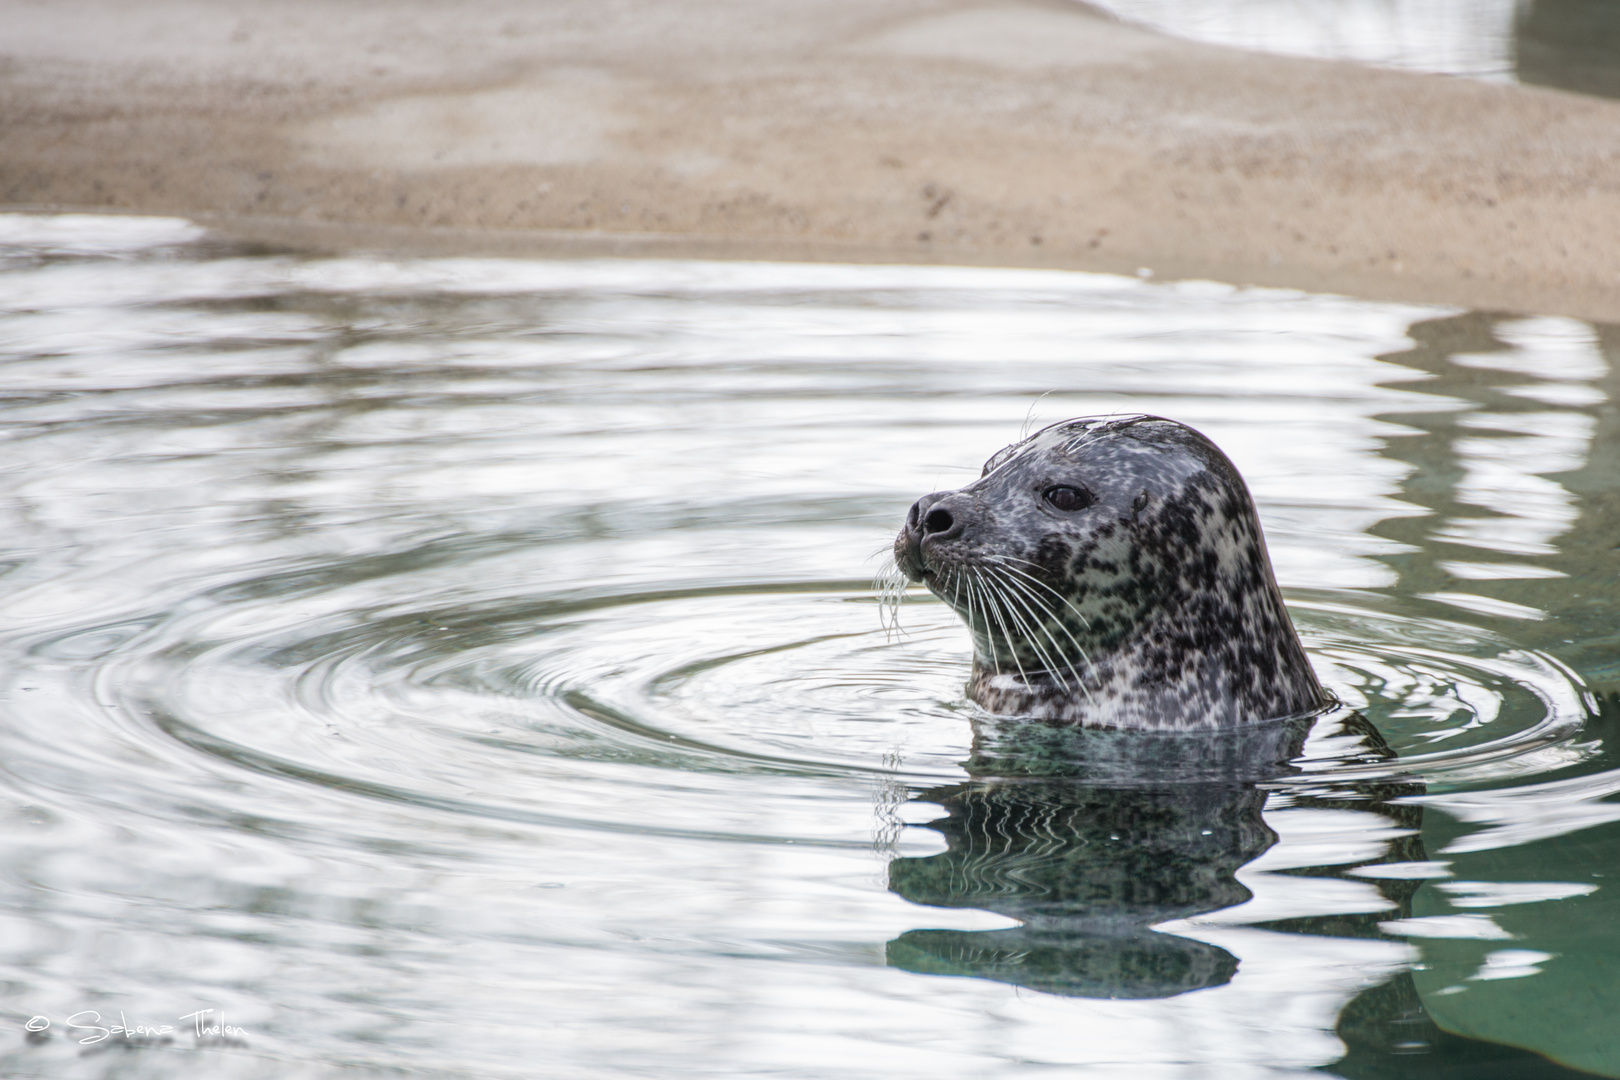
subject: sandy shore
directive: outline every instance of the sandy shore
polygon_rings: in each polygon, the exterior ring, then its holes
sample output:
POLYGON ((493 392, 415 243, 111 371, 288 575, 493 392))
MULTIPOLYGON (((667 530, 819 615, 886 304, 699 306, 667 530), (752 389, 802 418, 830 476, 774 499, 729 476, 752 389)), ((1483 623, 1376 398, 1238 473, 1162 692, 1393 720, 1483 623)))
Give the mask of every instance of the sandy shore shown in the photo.
POLYGON ((1620 321, 1620 103, 1551 91, 1260 55, 1182 42, 1117 23, 1066 0, 819 0, 812 4, 762 0, 475 0, 451 5, 421 0, 142 0, 0 0, 0 202, 11 207, 101 208, 188 214, 235 235, 324 247, 943 262, 1136 271, 1620 321))

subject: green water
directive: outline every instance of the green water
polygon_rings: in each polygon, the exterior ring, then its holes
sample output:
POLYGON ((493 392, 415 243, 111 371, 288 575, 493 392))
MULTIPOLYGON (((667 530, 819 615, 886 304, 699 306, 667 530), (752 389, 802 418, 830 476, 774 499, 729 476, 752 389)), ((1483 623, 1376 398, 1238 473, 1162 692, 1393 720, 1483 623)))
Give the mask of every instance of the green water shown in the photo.
POLYGON ((0 216, 0 865, 0 1072, 36 1077, 1191 1076, 1620 1076, 1611 867, 1620 848, 1615 751, 1620 331, 1576 322, 1371 304, 1341 298, 1053 272, 658 262, 322 258, 227 249, 182 221, 0 216), (910 595, 893 632, 870 582, 910 501, 964 481, 1027 424, 1105 412, 1156 412, 1199 427, 1230 453, 1256 494, 1280 580, 1319 673, 1345 705, 1307 730, 1278 725, 1224 739, 1045 732, 983 715, 964 699, 967 633, 942 605, 910 595))

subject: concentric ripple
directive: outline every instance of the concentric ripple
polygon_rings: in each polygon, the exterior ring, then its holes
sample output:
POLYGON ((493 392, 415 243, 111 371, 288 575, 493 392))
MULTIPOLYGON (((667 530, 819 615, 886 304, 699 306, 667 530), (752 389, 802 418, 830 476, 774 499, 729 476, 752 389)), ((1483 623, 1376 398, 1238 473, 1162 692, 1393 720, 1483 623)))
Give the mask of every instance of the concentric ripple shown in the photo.
MULTIPOLYGON (((306 595, 297 606, 339 613, 276 627, 281 602, 231 604, 143 632, 139 624, 80 631, 37 648, 62 657, 77 649, 101 653, 84 678, 100 702, 115 703, 186 747, 243 767, 369 796, 500 819, 725 837, 712 823, 710 799, 726 785, 777 786, 780 781, 877 777, 922 788, 963 778, 978 709, 962 696, 970 657, 964 630, 946 606, 912 595, 899 630, 881 624, 877 596, 856 583, 808 582, 575 597, 538 597, 451 609, 402 605, 366 611, 344 596, 306 595), (673 805, 651 821, 644 815, 649 790, 673 805)), ((1572 673, 1551 658, 1461 623, 1379 610, 1361 595, 1318 595, 1294 601, 1295 617, 1327 687, 1380 730, 1397 759, 1373 764, 1338 762, 1331 738, 1312 741, 1298 767, 1314 775, 1420 778, 1433 787, 1545 771, 1576 763, 1590 750, 1575 739, 1592 704, 1572 673)))

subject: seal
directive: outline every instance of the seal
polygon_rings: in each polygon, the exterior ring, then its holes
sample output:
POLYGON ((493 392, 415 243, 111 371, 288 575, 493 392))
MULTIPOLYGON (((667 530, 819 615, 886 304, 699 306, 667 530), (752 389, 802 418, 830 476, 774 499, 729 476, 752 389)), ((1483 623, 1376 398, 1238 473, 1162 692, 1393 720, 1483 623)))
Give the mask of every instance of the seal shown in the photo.
POLYGON ((1206 436, 1182 424, 1155 416, 1074 419, 1050 426, 991 456, 978 480, 960 489, 928 494, 913 504, 893 546, 899 570, 912 582, 922 582, 967 622, 975 655, 967 696, 988 711, 1078 725, 1164 731, 1214 729, 1312 713, 1332 704, 1310 667, 1276 585, 1253 500, 1235 467, 1206 436))

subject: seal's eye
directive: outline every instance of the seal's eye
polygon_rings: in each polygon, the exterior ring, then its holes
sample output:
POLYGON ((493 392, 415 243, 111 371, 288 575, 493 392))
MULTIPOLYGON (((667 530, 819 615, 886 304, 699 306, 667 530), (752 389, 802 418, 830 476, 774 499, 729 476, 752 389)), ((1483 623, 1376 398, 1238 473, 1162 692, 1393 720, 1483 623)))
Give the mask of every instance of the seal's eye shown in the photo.
POLYGON ((1042 493, 1047 503, 1059 511, 1070 512, 1081 510, 1091 505, 1094 500, 1090 493, 1082 489, 1068 486, 1053 486, 1042 493))

